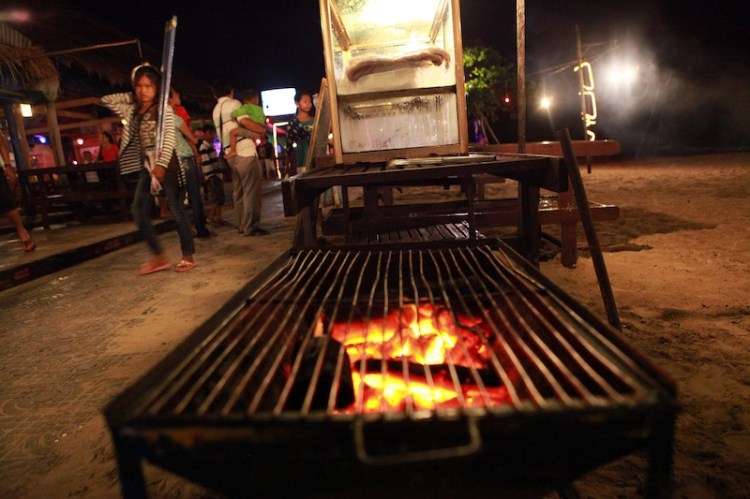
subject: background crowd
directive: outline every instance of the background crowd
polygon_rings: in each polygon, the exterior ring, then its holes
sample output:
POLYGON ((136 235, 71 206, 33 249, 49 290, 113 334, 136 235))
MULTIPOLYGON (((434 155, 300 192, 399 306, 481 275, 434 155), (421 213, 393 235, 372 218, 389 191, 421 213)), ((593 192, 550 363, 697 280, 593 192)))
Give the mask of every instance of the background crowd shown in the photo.
MULTIPOLYGON (((161 76, 156 68, 146 63, 132 70, 132 91, 104 96, 100 102, 121 118, 123 125, 117 138, 107 131, 100 132, 98 150, 82 150, 81 163, 118 161, 121 180, 134 191, 131 214, 151 253, 151 257, 137 272, 144 275, 172 268, 181 273, 196 267, 194 239, 210 239, 218 234, 209 228, 230 225, 222 218, 227 202, 225 183, 231 181, 232 203, 237 215, 237 233, 248 237, 264 236, 270 232, 261 226, 262 204, 262 182, 295 175, 305 169, 314 119, 313 95, 306 91, 298 92, 294 99, 297 110, 286 128, 286 145, 282 162, 269 139, 270 127, 259 101, 259 92, 249 87, 236 96, 234 86, 219 80, 211 86, 216 103, 210 118, 195 128, 176 88, 169 88, 169 103, 162 119, 165 128, 159 133, 161 76), (183 256, 173 268, 152 224, 152 218, 174 217, 183 256), (187 212, 186 205, 190 206, 191 216, 187 212)), ((0 142, 0 163, 5 173, 0 184, 0 210, 14 225, 24 251, 34 251, 36 244, 22 222, 14 193, 15 173, 11 165, 7 139, 3 136, 0 142)), ((101 180, 95 170, 84 173, 86 183, 95 184, 101 180)))

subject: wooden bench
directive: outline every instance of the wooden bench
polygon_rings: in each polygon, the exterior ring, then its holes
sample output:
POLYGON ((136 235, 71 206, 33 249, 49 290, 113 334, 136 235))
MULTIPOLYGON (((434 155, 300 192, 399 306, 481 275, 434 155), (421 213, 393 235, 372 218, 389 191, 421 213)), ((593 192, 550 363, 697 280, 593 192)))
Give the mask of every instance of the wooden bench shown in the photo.
POLYGON ((95 163, 23 170, 18 171, 19 178, 28 181, 31 203, 41 216, 44 229, 50 229, 50 213, 61 210, 73 211, 80 220, 86 219, 87 208, 92 207, 95 203, 107 201, 116 201, 120 216, 124 221, 129 219, 129 207, 134 195, 134 186, 127 186, 119 173, 119 166, 117 162, 99 162, 95 163), (87 174, 95 173, 99 181, 90 183, 87 179, 87 174))

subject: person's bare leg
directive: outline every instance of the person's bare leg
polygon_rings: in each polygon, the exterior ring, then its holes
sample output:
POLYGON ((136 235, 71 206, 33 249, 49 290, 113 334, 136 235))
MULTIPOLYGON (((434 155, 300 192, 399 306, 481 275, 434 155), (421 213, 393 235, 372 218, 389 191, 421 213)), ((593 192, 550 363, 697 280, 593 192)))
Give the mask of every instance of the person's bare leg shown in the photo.
POLYGON ((22 243, 30 240, 31 236, 25 228, 22 221, 18 208, 16 208, 6 213, 6 216, 13 225, 22 243))

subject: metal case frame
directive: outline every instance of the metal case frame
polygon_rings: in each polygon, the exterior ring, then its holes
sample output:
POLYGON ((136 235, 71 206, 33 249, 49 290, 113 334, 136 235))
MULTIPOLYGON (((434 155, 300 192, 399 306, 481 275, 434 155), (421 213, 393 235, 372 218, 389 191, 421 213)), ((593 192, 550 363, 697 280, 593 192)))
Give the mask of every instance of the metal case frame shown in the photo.
POLYGON ((385 161, 395 158, 410 158, 437 155, 468 154, 468 131, 463 66, 463 60, 459 0, 441 0, 435 17, 436 21, 441 13, 450 5, 453 37, 454 57, 452 64, 455 71, 455 86, 451 88, 418 88, 410 90, 397 89, 357 95, 339 95, 335 71, 334 48, 332 44, 333 32, 340 33, 346 31, 334 0, 320 0, 320 8, 326 71, 330 95, 331 119, 335 160, 337 164, 350 164, 360 162, 385 161), (350 102, 360 99, 387 98, 399 98, 424 95, 431 93, 455 94, 458 134, 458 142, 453 144, 423 147, 414 147, 345 153, 342 147, 340 112, 342 100, 350 102))

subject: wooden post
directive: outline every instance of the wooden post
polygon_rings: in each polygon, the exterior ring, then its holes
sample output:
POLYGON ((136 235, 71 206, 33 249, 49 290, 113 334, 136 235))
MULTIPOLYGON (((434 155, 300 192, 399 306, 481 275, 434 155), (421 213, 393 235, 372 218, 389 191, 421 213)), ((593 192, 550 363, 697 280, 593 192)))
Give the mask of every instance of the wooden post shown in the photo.
MULTIPOLYGON (((577 223, 574 217, 569 220, 563 220, 561 223, 561 262, 564 267, 569 268, 575 267, 577 260, 577 223)), ((570 186, 566 191, 559 193, 557 197, 558 209, 564 212, 573 210, 573 190, 570 186)))
POLYGON ((50 132, 50 139, 52 143, 53 154, 54 154, 55 165, 62 166, 66 165, 62 144, 56 109, 54 102, 45 103, 45 109, 47 122, 50 132))
POLYGON ((526 142, 526 96, 525 73, 525 0, 516 0, 517 28, 517 57, 518 117, 518 152, 524 155, 526 142))
MULTIPOLYGON (((30 153, 24 129, 23 117, 21 113, 19 104, 4 103, 4 108, 5 114, 8 120, 9 129, 9 133, 14 153, 14 157, 17 171, 27 170, 30 169, 30 153)), ((30 190, 27 178, 19 176, 19 180, 24 198, 24 212, 27 217, 32 217, 35 215, 34 206, 30 199, 30 190)))
POLYGON ((11 139, 14 147, 14 154, 17 169, 27 169, 31 168, 30 150, 26 139, 26 135, 23 118, 20 108, 20 104, 7 105, 10 109, 6 109, 6 114, 10 119, 11 115, 13 123, 10 124, 11 139))

